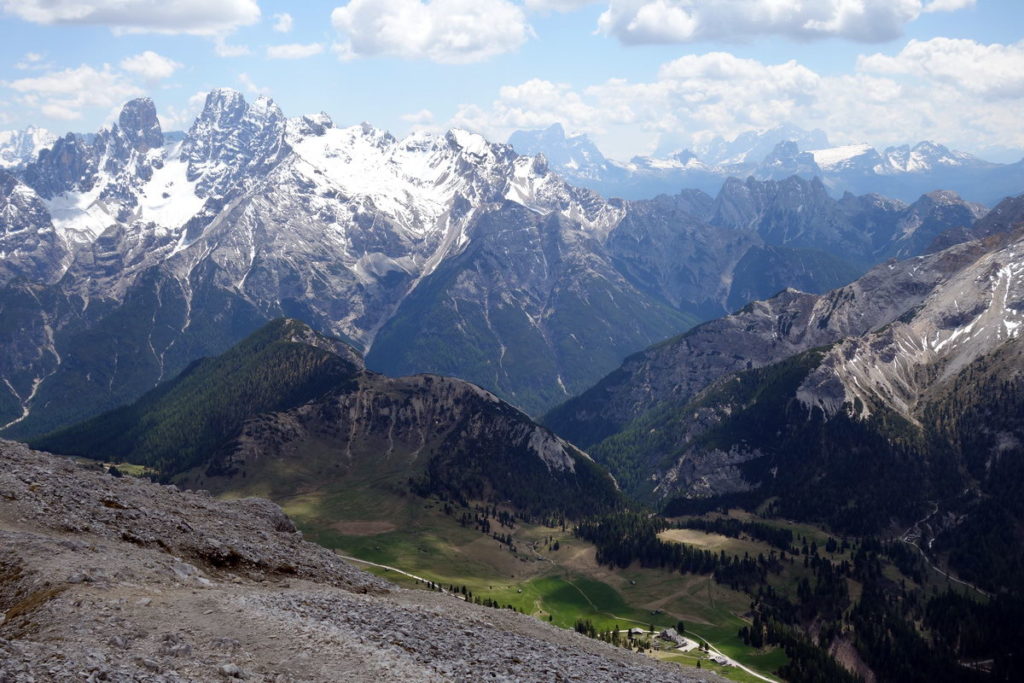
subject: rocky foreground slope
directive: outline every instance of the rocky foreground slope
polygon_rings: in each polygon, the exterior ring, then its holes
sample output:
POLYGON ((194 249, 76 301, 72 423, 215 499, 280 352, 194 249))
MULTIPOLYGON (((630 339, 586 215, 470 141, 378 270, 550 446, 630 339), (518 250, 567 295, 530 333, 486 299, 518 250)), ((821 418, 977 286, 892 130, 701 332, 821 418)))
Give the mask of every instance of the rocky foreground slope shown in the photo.
POLYGON ((471 605, 445 594, 402 589, 352 567, 322 547, 306 542, 278 507, 262 499, 219 501, 206 495, 126 477, 117 479, 99 469, 2 441, 0 453, 0 681, 89 680, 202 681, 236 678, 273 681, 326 680, 507 680, 668 681, 691 680, 680 670, 515 613, 471 605))

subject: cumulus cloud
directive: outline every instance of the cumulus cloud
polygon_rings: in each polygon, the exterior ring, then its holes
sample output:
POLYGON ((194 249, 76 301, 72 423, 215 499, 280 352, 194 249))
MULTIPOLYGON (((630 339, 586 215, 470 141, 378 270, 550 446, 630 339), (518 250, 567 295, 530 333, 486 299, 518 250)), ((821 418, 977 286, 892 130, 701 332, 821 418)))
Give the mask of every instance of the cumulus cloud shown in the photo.
POLYGON ((106 25, 119 32, 185 33, 199 35, 214 35, 256 23, 260 18, 258 0, 114 0, 0 0, 4 11, 27 21, 43 24, 106 25))
POLYGON ((246 56, 251 54, 251 50, 248 46, 239 44, 229 44, 225 36, 221 35, 214 36, 214 51, 217 56, 227 58, 246 56))
POLYGON ((973 0, 934 0, 926 6, 921 0, 611 0, 598 21, 598 32, 630 45, 637 44, 681 43, 704 40, 746 40, 760 36, 781 36, 801 40, 839 37, 862 42, 884 42, 900 36, 906 24, 914 20, 924 11, 952 11, 973 4, 973 0))
POLYGON ((46 117, 64 120, 81 118, 83 109, 91 107, 109 108, 120 105, 126 100, 143 95, 144 91, 120 72, 105 64, 100 70, 86 64, 78 67, 51 72, 38 77, 20 79, 4 84, 19 94, 18 99, 22 105, 39 110, 46 117))
POLYGON ((271 90, 267 87, 258 86, 248 74, 244 72, 238 75, 238 80, 248 93, 259 95, 269 95, 271 90))
POLYGON ((498 99, 487 109, 471 105, 460 108, 452 122, 452 126, 485 132, 495 139, 504 139, 512 130, 548 127, 553 123, 562 123, 573 129, 603 130, 603 120, 608 112, 599 112, 568 84, 556 83, 541 79, 532 79, 521 84, 501 87, 498 99))
POLYGON ((984 97, 995 98, 1024 98, 1024 41, 1009 45, 997 44, 983 44, 967 39, 954 39, 939 37, 924 41, 912 40, 895 56, 876 54, 859 57, 858 70, 882 74, 910 76, 938 81, 984 97))
POLYGON ((559 121, 570 130, 589 133, 609 155, 622 158, 660 148, 698 147, 716 136, 730 138, 749 130, 763 130, 784 123, 827 130, 834 144, 865 142, 880 146, 935 139, 969 150, 1024 147, 1024 133, 1018 121, 1024 94, 1024 65, 1020 62, 1022 46, 982 45, 968 41, 954 41, 954 45, 933 40, 926 50, 912 40, 897 56, 871 55, 859 60, 856 72, 841 75, 821 74, 795 61, 771 64, 722 52, 684 56, 662 65, 655 78, 639 81, 612 79, 582 88, 536 79, 500 88, 497 98, 487 106, 464 105, 449 122, 502 140, 516 129, 542 128, 559 121))
POLYGON ((522 9, 508 0, 351 0, 347 4, 334 9, 331 16, 333 26, 342 36, 333 49, 343 59, 383 55, 412 59, 425 59, 442 63, 464 63, 475 62, 518 49, 532 34, 522 9))
POLYGON ((301 59, 306 58, 320 54, 324 51, 324 46, 319 43, 313 43, 309 44, 288 44, 268 46, 266 52, 268 58, 275 59, 301 59))
POLYGON ((175 71, 184 65, 152 51, 147 50, 139 54, 123 59, 119 66, 126 71, 137 74, 150 83, 154 83, 172 76, 175 71))
POLYGON ((288 13, 281 13, 273 15, 275 22, 272 27, 274 31, 282 33, 287 33, 291 31, 293 27, 293 17, 288 13))
POLYGON ((417 112, 403 115, 401 116, 403 120, 415 125, 427 125, 432 123, 434 119, 433 113, 427 109, 422 109, 417 112))
POLYGON ((163 107, 158 116, 161 126, 166 131, 187 129, 198 115, 204 106, 207 93, 206 91, 199 91, 190 96, 185 106, 181 107, 170 105, 163 107))
POLYGON ((967 8, 972 7, 976 4, 976 0, 933 0, 924 7, 923 11, 927 13, 932 12, 944 12, 955 11, 967 8))

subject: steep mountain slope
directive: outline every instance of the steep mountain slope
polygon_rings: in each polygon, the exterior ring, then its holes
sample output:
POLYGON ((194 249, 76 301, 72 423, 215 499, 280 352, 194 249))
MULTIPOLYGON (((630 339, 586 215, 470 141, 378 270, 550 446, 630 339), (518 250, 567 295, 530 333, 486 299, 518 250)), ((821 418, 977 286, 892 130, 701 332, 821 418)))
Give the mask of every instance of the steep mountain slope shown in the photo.
MULTIPOLYGON (((63 138, 24 171, 21 181, 5 180, 5 269, 8 286, 0 296, 0 305, 17 310, 14 329, 49 329, 45 341, 36 340, 34 354, 12 359, 26 377, 7 375, 12 399, 22 406, 6 417, 12 434, 34 434, 130 399, 200 356, 219 353, 274 315, 293 315, 362 346, 368 345, 402 300, 442 263, 468 248, 480 216, 502 210, 510 200, 541 214, 561 216, 554 224, 573 248, 593 249, 622 215, 623 208, 565 184, 538 160, 519 158, 507 148, 458 130, 442 136, 416 135, 400 141, 367 125, 337 130, 325 115, 288 119, 265 97, 249 105, 237 92, 218 90, 208 95, 206 107, 183 141, 164 144, 152 102, 143 99, 126 105, 118 124, 89 143, 74 135, 63 138), (13 278, 24 273, 47 291, 32 291, 44 304, 34 311, 18 306, 26 284, 13 278), (87 389, 94 394, 92 406, 62 404, 62 396, 87 389), (45 415, 31 414, 31 405, 46 405, 45 415)), ((646 303, 653 330, 637 334, 642 345, 689 324, 683 315, 646 303)), ((529 307, 520 297, 550 299, 543 283, 530 283, 529 292, 498 291, 498 297, 529 307)), ((611 342, 606 368, 611 368, 636 342, 611 342)), ((525 371, 522 389, 515 366, 511 367, 512 391, 529 394, 536 379, 525 371)), ((543 244, 525 240, 523 258, 544 261, 543 244)), ((574 388, 597 377, 588 366, 586 377, 571 377, 573 369, 557 368, 574 388)), ((541 392, 566 397, 553 374, 541 392)), ((555 346, 583 330, 556 328, 555 346)), ((585 290, 569 272, 562 284, 585 290)), ((630 289, 613 271, 600 275, 630 289)), ((478 376, 469 366, 463 375, 478 376)))
POLYGON ((934 287, 987 251, 987 244, 973 240, 939 253, 878 266, 857 281, 821 296, 788 289, 765 301, 755 301, 733 314, 701 325, 680 336, 668 340, 630 357, 623 365, 592 388, 548 413, 543 422, 574 443, 587 447, 616 432, 654 406, 667 402, 682 405, 717 379, 733 372, 768 365, 814 347, 831 344, 846 337, 863 334, 887 323, 921 303, 934 287))
POLYGON ((268 480, 272 497, 295 496, 298 481, 313 478, 337 491, 345 491, 346 481, 373 476, 377 486, 407 490, 411 481, 416 491, 442 494, 460 500, 484 500, 507 503, 526 514, 564 513, 575 516, 587 510, 616 506, 620 499, 612 479, 583 453, 530 421, 524 414, 485 391, 463 381, 428 375, 392 379, 363 370, 361 358, 342 342, 323 337, 296 320, 273 321, 222 356, 197 362, 175 379, 146 394, 137 402, 35 441, 34 445, 54 452, 126 461, 158 468, 166 478, 178 476, 196 488, 230 489, 234 480, 268 480))
POLYGON ((595 378, 595 368, 611 366, 647 340, 692 326, 697 320, 639 292, 615 269, 608 255, 593 236, 566 228, 564 218, 556 215, 542 216, 522 206, 510 205, 483 215, 474 224, 474 241, 462 252, 439 266, 404 302, 380 332, 366 360, 370 366, 399 376, 421 370, 455 375, 491 388, 523 408, 533 411, 554 404, 583 389, 595 378))
POLYGON ((824 521, 837 530, 873 535, 921 519, 937 549, 989 589, 1017 585, 1024 559, 1015 540, 1024 532, 1024 518, 1014 493, 1021 486, 1020 451, 1024 436, 1020 325, 1024 303, 1024 233, 1001 234, 905 262, 883 266, 851 286, 818 298, 792 292, 701 328, 633 360, 636 364, 609 378, 574 405, 575 413, 552 414, 551 425, 568 414, 574 429, 600 424, 598 409, 610 410, 612 396, 628 411, 630 392, 651 391, 652 377, 676 376, 657 390, 660 402, 590 449, 598 461, 606 463, 628 491, 655 500, 669 500, 666 510, 672 515, 730 503, 753 507, 770 499, 773 512, 788 517, 824 521), (774 363, 760 366, 767 347, 781 350, 774 363), (710 343, 710 353, 700 354, 699 342, 710 343), (882 301, 890 308, 884 315, 877 311, 882 301), (755 317, 758 306, 768 315, 755 317))
MULTIPOLYGON (((337 680, 340 674, 361 680, 479 680, 489 678, 618 681, 636 678, 659 682, 692 680, 683 670, 508 610, 478 606, 440 592, 402 589, 350 566, 333 552, 305 541, 278 507, 262 499, 219 501, 202 492, 181 491, 130 477, 114 478, 97 466, 84 466, 9 442, 0 442, 0 661, 0 679, 13 681, 74 679, 170 681, 253 680, 337 680)), ((720 680, 706 673, 701 680, 720 680)))

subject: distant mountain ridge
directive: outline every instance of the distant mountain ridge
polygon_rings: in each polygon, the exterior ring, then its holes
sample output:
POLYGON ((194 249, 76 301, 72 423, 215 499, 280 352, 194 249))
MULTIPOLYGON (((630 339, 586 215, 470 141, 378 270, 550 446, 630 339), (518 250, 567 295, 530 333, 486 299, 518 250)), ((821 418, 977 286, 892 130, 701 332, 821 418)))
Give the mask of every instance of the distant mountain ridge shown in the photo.
POLYGON ((35 160, 41 150, 48 148, 56 141, 57 136, 47 130, 31 126, 21 130, 0 131, 0 168, 12 168, 22 166, 35 160))
POLYGON ((832 198, 822 183, 792 175, 780 180, 729 181, 715 197, 691 189, 642 201, 617 201, 568 183, 543 156, 527 156, 463 130, 414 134, 402 140, 367 124, 338 128, 325 113, 287 118, 269 97, 249 102, 236 90, 211 90, 202 111, 184 137, 164 135, 151 99, 127 102, 115 123, 92 136, 64 135, 22 167, 0 173, 0 347, 0 431, 13 438, 39 435, 133 400, 201 357, 218 355, 272 318, 291 316, 365 351, 369 368, 393 375, 432 372, 473 381, 535 415, 584 390, 638 349, 789 286, 819 292, 839 286, 888 256, 919 253, 937 235, 969 228, 982 210, 950 194, 908 204, 875 196, 832 198))
POLYGON ((673 193, 680 188, 696 188, 714 195, 728 177, 779 180, 794 174, 808 179, 819 177, 833 195, 877 193, 909 202, 921 195, 940 189, 954 191, 968 200, 990 205, 1024 190, 1024 160, 1008 164, 989 162, 931 141, 923 141, 913 145, 892 146, 880 151, 866 144, 832 146, 823 130, 807 131, 789 124, 759 132, 750 130, 729 141, 718 137, 694 150, 683 150, 664 157, 636 157, 625 163, 606 158, 585 134, 566 135, 560 123, 546 129, 514 132, 508 142, 522 154, 544 154, 558 172, 570 182, 617 198, 640 199, 663 193, 673 193))

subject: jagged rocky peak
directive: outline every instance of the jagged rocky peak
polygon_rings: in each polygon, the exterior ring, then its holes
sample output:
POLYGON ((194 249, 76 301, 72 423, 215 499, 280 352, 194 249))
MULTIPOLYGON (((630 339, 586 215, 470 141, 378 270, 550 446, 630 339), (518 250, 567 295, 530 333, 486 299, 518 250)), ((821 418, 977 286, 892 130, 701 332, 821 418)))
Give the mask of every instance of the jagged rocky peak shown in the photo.
POLYGON ((31 229, 38 229, 50 222, 46 208, 39 196, 28 187, 19 181, 15 175, 5 170, 0 170, 0 237, 31 229))
POLYGON ((225 124, 237 123, 248 109, 248 105, 244 97, 239 91, 228 88, 216 88, 209 92, 205 100, 204 107, 196 123, 203 121, 215 122, 225 124))
POLYGON ((164 142, 164 137, 153 101, 149 97, 135 99, 125 104, 120 113, 118 121, 121 131, 131 146, 143 152, 163 146, 164 142))
POLYGON ((801 152, 797 143, 791 140, 787 140, 778 143, 764 160, 758 170, 758 177, 779 180, 795 175, 803 177, 817 177, 822 173, 815 160, 814 155, 809 152, 801 152))
POLYGON ((815 149, 829 147, 827 135, 821 130, 808 131, 791 124, 784 124, 765 131, 749 131, 742 133, 730 142, 718 136, 696 150, 701 159, 707 163, 726 165, 744 163, 759 163, 779 142, 794 141, 801 149, 815 149))
POLYGON ((793 175, 778 181, 773 180, 761 181, 749 176, 745 181, 735 178, 727 178, 716 198, 712 224, 744 229, 753 227, 755 219, 770 208, 775 212, 790 212, 810 215, 812 208, 832 209, 834 202, 817 176, 809 180, 793 175))
POLYGON ((544 130, 516 131, 509 137, 508 142, 520 155, 533 156, 543 153, 555 169, 564 169, 574 174, 593 174, 607 165, 607 160, 586 134, 577 134, 567 135, 562 123, 554 123, 544 130))
POLYGON ((805 404, 820 407, 829 415, 845 409, 864 417, 883 406, 916 423, 921 416, 919 409, 929 390, 952 378, 976 359, 994 352, 1002 345, 1018 338, 1024 322, 1024 242, 1019 234, 1006 239, 1005 244, 986 253, 965 267, 951 273, 947 279, 932 290, 919 307, 885 327, 863 337, 848 339, 827 354, 822 364, 805 381, 798 396, 805 404))
POLYGON ((318 137, 324 135, 328 129, 334 128, 334 123, 330 116, 324 112, 316 114, 309 114, 294 118, 288 120, 288 132, 290 136, 314 136, 318 137))
POLYGON ((913 146, 905 145, 886 148, 883 155, 887 163, 896 171, 912 173, 920 173, 945 168, 964 166, 974 166, 985 165, 985 163, 967 153, 951 150, 946 146, 930 141, 922 141, 913 146))
POLYGON ((0 168, 18 168, 35 161, 40 151, 52 145, 58 137, 47 130, 33 126, 29 126, 22 130, 0 131, 0 168))
POLYGON ((215 89, 208 93, 203 110, 190 129, 182 146, 181 158, 188 163, 188 180, 197 182, 197 195, 202 196, 223 196, 232 185, 248 173, 268 168, 279 156, 285 147, 284 136, 286 120, 280 109, 272 99, 261 95, 250 105, 238 91, 230 89, 215 89))
POLYGON ((97 168, 97 162, 92 150, 79 135, 68 133, 64 137, 57 139, 50 148, 41 150, 37 160, 28 166, 24 174, 25 182, 41 196, 48 199, 70 190, 88 191, 94 185, 97 168))

